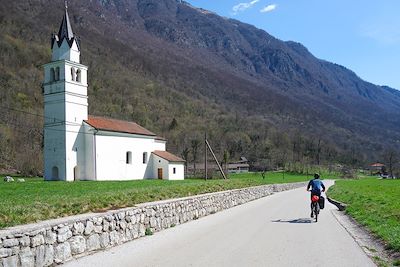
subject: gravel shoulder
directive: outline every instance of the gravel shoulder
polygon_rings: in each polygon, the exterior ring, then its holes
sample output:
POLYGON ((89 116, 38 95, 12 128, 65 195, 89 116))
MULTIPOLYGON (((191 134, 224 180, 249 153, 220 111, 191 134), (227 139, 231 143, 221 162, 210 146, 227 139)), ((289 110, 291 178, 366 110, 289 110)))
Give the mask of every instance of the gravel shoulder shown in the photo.
POLYGON ((332 213, 337 220, 352 237, 355 241, 371 259, 373 259, 376 264, 381 265, 391 266, 394 259, 390 253, 385 249, 385 245, 380 239, 376 237, 371 233, 364 227, 357 222, 343 211, 336 210, 332 210, 332 213))

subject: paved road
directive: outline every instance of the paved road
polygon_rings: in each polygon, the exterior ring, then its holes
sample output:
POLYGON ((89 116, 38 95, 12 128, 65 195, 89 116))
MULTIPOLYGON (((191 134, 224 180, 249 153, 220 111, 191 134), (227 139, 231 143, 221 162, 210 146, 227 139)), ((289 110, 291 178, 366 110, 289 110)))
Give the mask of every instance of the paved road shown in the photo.
POLYGON ((155 235, 136 240, 118 247, 70 262, 65 266, 83 266, 87 267, 118 266, 208 266, 331 266, 339 267, 351 266, 375 266, 351 237, 332 215, 330 210, 335 209, 331 204, 327 204, 321 215, 318 223, 312 222, 309 217, 310 213, 308 204, 309 196, 303 188, 280 193, 233 208, 204 218, 157 233, 155 235))

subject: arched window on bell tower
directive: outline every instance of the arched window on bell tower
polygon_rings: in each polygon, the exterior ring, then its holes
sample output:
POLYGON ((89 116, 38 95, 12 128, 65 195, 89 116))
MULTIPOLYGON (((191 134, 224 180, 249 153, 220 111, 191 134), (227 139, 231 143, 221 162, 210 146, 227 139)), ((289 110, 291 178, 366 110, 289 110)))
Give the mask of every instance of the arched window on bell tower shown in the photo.
POLYGON ((75 76, 76 78, 75 74, 76 76, 75 69, 74 67, 71 67, 71 80, 74 81, 75 81, 75 76))
POLYGON ((54 68, 51 68, 50 71, 50 82, 54 82, 55 80, 55 72, 54 68))
POLYGON ((76 80, 77 82, 81 82, 81 70, 79 69, 77 69, 76 74, 76 80))
POLYGON ((55 81, 59 81, 60 79, 60 68, 58 67, 56 67, 55 72, 55 81))

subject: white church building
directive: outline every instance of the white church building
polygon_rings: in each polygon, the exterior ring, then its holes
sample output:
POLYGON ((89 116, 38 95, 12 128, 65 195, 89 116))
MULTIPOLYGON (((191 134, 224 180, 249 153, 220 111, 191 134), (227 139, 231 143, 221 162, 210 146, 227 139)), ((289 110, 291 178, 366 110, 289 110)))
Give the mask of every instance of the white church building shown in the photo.
POLYGON ((88 115, 88 67, 80 63, 80 41, 74 36, 66 8, 64 16, 58 34, 54 34, 52 38, 52 59, 50 63, 44 65, 44 81, 43 85, 44 101, 44 180, 53 180, 71 181, 80 180, 95 180, 99 181, 112 180, 156 179, 179 180, 184 180, 184 160, 166 151, 166 140, 135 123, 107 118, 88 115))

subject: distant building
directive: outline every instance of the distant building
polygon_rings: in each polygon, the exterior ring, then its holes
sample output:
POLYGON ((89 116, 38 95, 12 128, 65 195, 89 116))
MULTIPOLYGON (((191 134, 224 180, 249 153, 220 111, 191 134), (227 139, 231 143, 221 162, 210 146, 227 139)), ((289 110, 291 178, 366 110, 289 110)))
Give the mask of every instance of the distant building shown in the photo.
POLYGON ((370 164, 369 168, 371 172, 371 176, 373 174, 379 174, 381 175, 386 174, 385 169, 385 164, 383 164, 378 162, 376 163, 370 164))
POLYGON ((375 169, 380 169, 385 166, 384 164, 380 163, 374 163, 369 166, 375 169))
POLYGON ((249 172, 249 167, 248 161, 245 157, 241 157, 240 160, 234 162, 230 162, 228 165, 228 172, 231 173, 244 173, 249 172))
MULTIPOLYGON (((242 173, 249 172, 249 166, 248 161, 245 157, 241 157, 240 160, 228 163, 227 169, 228 173, 242 173)), ((219 173, 219 168, 215 161, 208 161, 207 165, 208 173, 210 176, 214 173, 219 173)), ((196 164, 196 172, 198 176, 200 174, 203 175, 205 171, 205 167, 204 162, 201 162, 196 164)), ((189 165, 187 171, 192 174, 194 173, 194 167, 193 165, 189 165)), ((224 163, 220 162, 222 168, 224 172, 226 171, 224 163)))
POLYGON ((54 34, 52 38, 52 59, 50 63, 44 65, 44 81, 43 85, 45 122, 44 127, 44 180, 62 180, 66 181, 83 180, 128 180, 153 178, 175 180, 184 180, 184 160, 166 151, 166 140, 135 123, 124 121, 88 115, 87 75, 88 67, 80 63, 80 41, 74 36, 66 7, 65 13, 58 34, 54 34))

